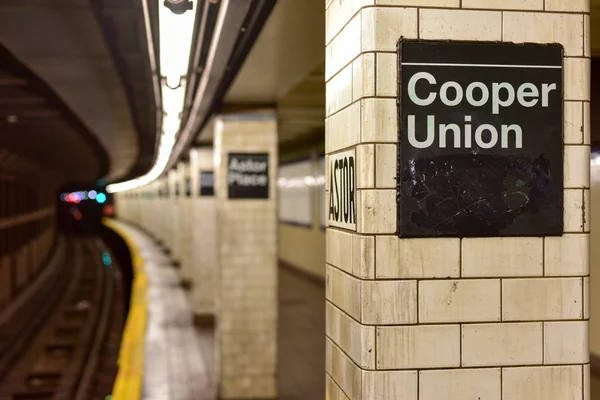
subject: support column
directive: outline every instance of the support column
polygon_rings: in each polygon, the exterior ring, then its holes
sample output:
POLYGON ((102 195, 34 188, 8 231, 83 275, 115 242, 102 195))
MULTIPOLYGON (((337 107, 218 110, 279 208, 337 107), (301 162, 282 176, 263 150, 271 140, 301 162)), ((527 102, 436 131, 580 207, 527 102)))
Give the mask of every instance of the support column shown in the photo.
POLYGON ((193 277, 193 260, 192 249, 193 251, 192 227, 194 222, 192 215, 192 193, 191 188, 190 165, 189 161, 180 163, 178 171, 181 189, 178 212, 179 212, 179 234, 177 238, 180 256, 182 285, 186 288, 191 288, 193 277))
POLYGON ((199 148, 190 150, 190 170, 192 194, 191 217, 193 223, 191 233, 193 245, 191 250, 193 262, 192 269, 192 278, 194 282, 192 291, 193 307, 196 324, 200 326, 214 326, 216 286, 218 282, 217 277, 217 253, 216 208, 214 188, 214 160, 212 148, 199 148))
POLYGON ((168 195, 167 218, 164 223, 169 226, 168 230, 169 234, 166 238, 167 246, 170 251, 171 258, 177 265, 179 261, 179 255, 177 252, 177 246, 175 238, 177 234, 177 230, 179 229, 179 213, 177 208, 179 200, 179 189, 177 179, 177 170, 175 169, 168 172, 168 185, 169 187, 168 191, 169 197, 168 195))
POLYGON ((277 145, 277 123, 275 113, 269 112, 220 116, 216 119, 214 139, 217 212, 219 280, 217 338, 218 345, 220 398, 225 399, 269 399, 277 397, 276 371, 277 354, 277 266, 276 175, 278 162, 277 145))
MULTIPOLYGON (((464 400, 589 399, 590 376, 588 338, 589 302, 589 159, 590 147, 589 108, 590 92, 589 0, 394 0, 326 1, 326 65, 327 99, 326 112, 327 194, 331 206, 326 238, 326 348, 327 400, 358 400, 395 399, 416 400, 464 400), (440 234, 436 237, 402 237, 398 207, 418 206, 411 203, 397 204, 406 195, 429 197, 419 205, 424 213, 400 213, 407 223, 422 218, 434 218, 470 196, 474 200, 458 210, 468 216, 474 203, 490 193, 462 192, 436 200, 435 183, 427 181, 419 193, 398 190, 420 176, 397 174, 409 167, 410 159, 399 158, 409 141, 399 139, 398 123, 406 109, 421 110, 406 97, 399 98, 397 90, 411 90, 398 73, 410 65, 399 67, 398 41, 406 39, 532 43, 560 43, 564 48, 564 93, 550 93, 550 106, 557 110, 564 105, 564 117, 548 128, 532 130, 523 125, 523 143, 551 141, 559 147, 551 181, 535 188, 545 192, 553 184, 552 205, 565 222, 554 236, 519 236, 519 231, 539 222, 534 211, 517 202, 511 205, 536 222, 523 223, 520 212, 506 224, 521 223, 509 238, 495 234, 479 237, 443 233, 443 221, 434 227, 440 234), (561 166, 561 147, 564 155, 564 178, 561 183, 556 165, 561 166), (564 144, 559 133, 564 124, 564 144)), ((453 111, 461 130, 466 118, 464 102, 454 108, 441 103, 442 96, 454 101, 456 93, 454 86, 441 95, 443 55, 456 56, 454 63, 467 63, 460 53, 402 53, 415 69, 433 58, 439 65, 426 67, 438 81, 422 80, 415 89, 419 99, 438 93, 432 110, 425 99, 420 106, 444 124, 456 121, 442 119, 453 111)), ((505 108, 494 120, 484 108, 473 110, 473 135, 478 124, 503 124, 519 115, 525 120, 547 116, 541 96, 536 109, 524 110, 517 97, 512 108, 505 108)), ((509 83, 521 84, 519 76, 531 76, 531 68, 561 70, 560 63, 543 65, 544 60, 530 60, 528 68, 518 67, 524 59, 503 59, 494 64, 513 64, 520 70, 509 83)), ((492 181, 508 184, 512 170, 478 182, 481 167, 473 168, 470 182, 484 187, 492 181)), ((508 79, 494 68, 477 78, 485 82, 503 82, 508 79)), ((473 151, 465 150, 463 160, 475 159, 477 154, 489 154, 473 142, 473 151)), ((422 142, 427 135, 426 119, 418 120, 417 139, 422 142)), ((536 195, 528 182, 527 202, 536 195)), ((498 158, 510 152, 499 145, 498 158)), ((463 71, 457 70, 455 79, 460 81, 463 71)), ((496 196, 503 203, 506 190, 496 196)))

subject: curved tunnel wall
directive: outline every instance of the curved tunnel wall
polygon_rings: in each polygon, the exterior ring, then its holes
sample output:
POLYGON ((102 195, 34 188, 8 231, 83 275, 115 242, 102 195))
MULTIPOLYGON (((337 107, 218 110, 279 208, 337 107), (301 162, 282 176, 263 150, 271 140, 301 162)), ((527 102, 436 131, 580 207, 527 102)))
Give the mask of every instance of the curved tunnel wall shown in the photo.
POLYGON ((19 179, 18 175, 0 174, 0 311, 25 289, 39 274, 52 251, 56 237, 56 224, 53 195, 45 186, 38 187, 34 182, 19 179))

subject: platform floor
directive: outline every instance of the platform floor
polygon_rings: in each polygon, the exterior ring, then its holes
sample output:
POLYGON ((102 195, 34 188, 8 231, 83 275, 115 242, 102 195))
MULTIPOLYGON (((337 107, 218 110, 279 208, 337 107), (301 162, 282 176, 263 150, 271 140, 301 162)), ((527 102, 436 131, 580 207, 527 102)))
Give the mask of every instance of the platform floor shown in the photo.
MULTIPOLYGON (((188 293, 180 285, 178 271, 165 254, 146 234, 128 224, 118 223, 138 245, 145 260, 148 279, 148 319, 143 400, 215 400, 217 393, 216 376, 214 368, 214 335, 212 330, 195 328, 193 322, 188 293)), ((325 392, 325 334, 324 284, 316 283, 286 269, 281 268, 279 278, 279 400, 322 400, 325 392)))

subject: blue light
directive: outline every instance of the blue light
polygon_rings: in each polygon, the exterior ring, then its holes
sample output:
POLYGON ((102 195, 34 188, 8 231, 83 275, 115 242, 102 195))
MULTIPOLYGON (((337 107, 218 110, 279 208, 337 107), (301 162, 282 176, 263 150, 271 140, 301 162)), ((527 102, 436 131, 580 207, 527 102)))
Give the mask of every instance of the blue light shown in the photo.
POLYGON ((97 193, 96 191, 92 190, 88 193, 88 195, 89 199, 94 200, 96 199, 97 193))
POLYGON ((107 252, 103 252, 102 255, 103 264, 108 267, 108 266, 112 265, 112 259, 109 253, 107 252))
POLYGON ((105 202, 107 198, 105 194, 103 193, 98 193, 96 197, 96 201, 101 204, 105 202))

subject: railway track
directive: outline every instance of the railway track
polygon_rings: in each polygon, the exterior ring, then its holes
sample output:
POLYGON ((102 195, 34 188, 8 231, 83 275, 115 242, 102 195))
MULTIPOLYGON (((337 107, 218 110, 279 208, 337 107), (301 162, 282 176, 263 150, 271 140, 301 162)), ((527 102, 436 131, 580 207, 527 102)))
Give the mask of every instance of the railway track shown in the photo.
POLYGON ((0 400, 82 400, 103 399, 110 393, 116 372, 116 362, 124 320, 123 295, 119 282, 120 276, 102 242, 93 237, 69 239, 62 262, 55 266, 51 276, 37 289, 35 300, 31 300, 0 329, 4 336, 4 345, 8 350, 0 354, 0 400), (10 328, 15 326, 21 327, 19 332, 10 328))

